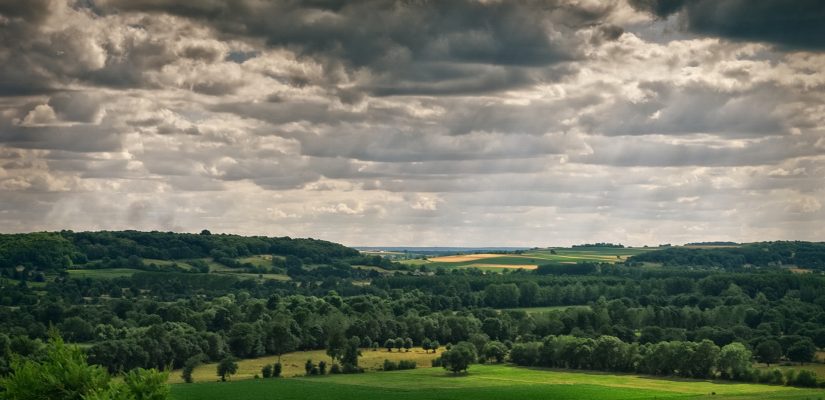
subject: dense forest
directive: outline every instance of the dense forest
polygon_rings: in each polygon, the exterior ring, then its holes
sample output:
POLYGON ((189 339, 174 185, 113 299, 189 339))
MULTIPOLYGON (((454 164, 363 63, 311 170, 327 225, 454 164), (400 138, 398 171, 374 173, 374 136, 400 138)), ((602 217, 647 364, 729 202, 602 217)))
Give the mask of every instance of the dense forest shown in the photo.
POLYGON ((300 350, 325 349, 342 363, 348 346, 377 349, 390 342, 437 348, 469 343, 480 356, 525 365, 730 379, 816 386, 816 377, 798 381, 755 370, 751 363, 810 363, 825 343, 825 276, 816 273, 794 274, 778 266, 789 260, 815 268, 799 260, 815 260, 822 244, 783 242, 755 244, 736 249, 662 249, 635 256, 626 263, 547 264, 535 269, 493 273, 472 269, 443 269, 411 268, 373 256, 364 256, 347 247, 319 240, 218 235, 126 231, 85 233, 63 232, 0 236, 0 376, 11 371, 12 355, 42 358, 52 327, 68 342, 82 344, 89 361, 115 375, 139 368, 165 370, 199 363, 279 354, 300 350), (286 279, 253 279, 211 271, 207 261, 243 270, 239 257, 257 254, 271 255, 271 270, 285 272, 286 279), (138 268, 133 274, 102 279, 92 276, 78 277, 66 273, 67 268, 150 265, 149 260, 176 260, 190 268, 138 268), (661 262, 661 267, 648 267, 642 263, 661 262), (740 268, 744 263, 765 268, 740 268), (205 269, 191 268, 204 263, 205 269))

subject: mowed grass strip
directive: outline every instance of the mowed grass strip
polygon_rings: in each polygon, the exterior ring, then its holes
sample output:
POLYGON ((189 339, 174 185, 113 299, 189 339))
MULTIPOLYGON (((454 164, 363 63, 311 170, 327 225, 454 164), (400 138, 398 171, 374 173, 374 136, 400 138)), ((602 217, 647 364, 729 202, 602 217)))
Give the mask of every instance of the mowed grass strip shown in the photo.
POLYGON ((129 277, 138 272, 142 272, 141 270, 125 268, 112 268, 110 269, 71 269, 67 270, 70 277, 77 278, 107 279, 111 279, 123 277, 129 277))
POLYGON ((653 378, 641 376, 531 369, 508 366, 473 365, 467 376, 454 376, 439 368, 424 368, 414 370, 305 378, 250 380, 227 383, 208 383, 173 385, 172 398, 178 400, 201 399, 306 399, 310 398, 371 400, 376 399, 453 399, 457 400, 528 399, 659 399, 674 398, 697 399, 812 399, 822 397, 822 391, 763 385, 653 378))
MULTIPOLYGON (((430 367, 432 360, 438 357, 443 350, 443 347, 436 352, 426 352, 421 348, 411 348, 409 352, 394 350, 388 353, 385 347, 375 351, 367 349, 361 349, 362 355, 359 359, 359 365, 369 371, 379 370, 383 365, 385 358, 393 361, 406 360, 414 360, 419 368, 430 367)), ((311 351, 295 352, 282 355, 281 360, 283 370, 281 376, 288 377, 304 376, 305 372, 305 363, 309 358, 316 364, 321 361, 325 361, 329 368, 332 364, 330 358, 326 355, 324 349, 311 351)), ((277 362, 278 356, 268 356, 252 359, 238 360, 238 372, 232 376, 232 380, 240 380, 251 379, 256 375, 260 376, 263 366, 277 362)), ((216 373, 217 363, 202 364, 193 371, 193 378, 195 382, 213 382, 219 380, 216 373)), ((181 370, 174 370, 170 375, 169 383, 182 383, 181 370)))

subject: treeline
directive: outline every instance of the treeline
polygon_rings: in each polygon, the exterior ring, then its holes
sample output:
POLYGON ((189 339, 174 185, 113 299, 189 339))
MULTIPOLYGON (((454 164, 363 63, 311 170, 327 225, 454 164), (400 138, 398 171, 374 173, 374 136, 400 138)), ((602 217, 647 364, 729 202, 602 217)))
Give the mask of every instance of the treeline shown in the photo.
POLYGON ((642 253, 628 258, 630 264, 645 262, 660 263, 667 266, 687 266, 710 267, 729 269, 741 268, 746 266, 765 267, 796 266, 803 268, 819 270, 825 270, 825 242, 776 241, 746 244, 736 247, 702 248, 671 247, 661 250, 642 253))
POLYGON ((621 244, 608 243, 604 242, 599 242, 597 243, 591 243, 572 245, 572 248, 625 248, 625 246, 621 244))
POLYGON ((298 257, 306 262, 325 263, 344 258, 360 257, 359 251, 331 242, 313 239, 296 239, 285 237, 242 236, 223 234, 214 235, 205 230, 198 234, 163 232, 117 231, 85 232, 74 232, 70 231, 17 234, 0 234, 0 269, 23 267, 45 270, 57 270, 97 260, 127 260, 131 257, 166 260, 181 260, 211 257, 217 260, 264 254, 298 257))
POLYGON ((616 337, 604 335, 594 339, 569 336, 549 336, 540 341, 527 342, 514 344, 510 352, 510 360, 517 365, 573 369, 584 369, 617 372, 630 372, 655 375, 708 379, 718 378, 731 380, 811 387, 818 386, 816 374, 806 370, 784 374, 778 369, 759 371, 752 366, 753 354, 746 346, 740 343, 733 343, 720 347, 708 339, 699 342, 679 341, 669 341, 645 344, 627 343, 616 337))

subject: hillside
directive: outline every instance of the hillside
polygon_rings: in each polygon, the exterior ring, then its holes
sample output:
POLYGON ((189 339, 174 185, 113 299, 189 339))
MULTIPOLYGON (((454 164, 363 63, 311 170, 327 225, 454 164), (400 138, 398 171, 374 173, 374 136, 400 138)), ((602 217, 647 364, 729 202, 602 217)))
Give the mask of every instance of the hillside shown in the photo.
POLYGON ((639 254, 632 256, 628 261, 632 263, 637 262, 645 262, 660 263, 667 266, 693 266, 727 268, 739 268, 747 266, 764 267, 795 267, 814 270, 825 270, 825 243, 819 242, 781 241, 737 245, 713 246, 700 248, 694 247, 671 247, 639 254))

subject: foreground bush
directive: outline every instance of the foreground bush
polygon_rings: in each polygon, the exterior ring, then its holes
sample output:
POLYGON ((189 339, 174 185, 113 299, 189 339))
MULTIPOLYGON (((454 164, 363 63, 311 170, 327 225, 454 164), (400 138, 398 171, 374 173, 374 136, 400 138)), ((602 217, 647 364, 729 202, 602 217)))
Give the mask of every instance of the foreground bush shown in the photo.
POLYGON ((66 345, 60 337, 55 334, 46 346, 45 355, 41 361, 14 356, 11 363, 11 373, 7 376, 0 378, 0 387, 5 388, 0 394, 0 399, 20 400, 164 400, 169 398, 169 388, 166 382, 168 374, 153 370, 136 369, 126 374, 122 382, 113 382, 108 372, 101 366, 88 364, 85 355, 78 347, 66 345))

